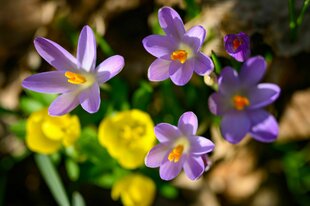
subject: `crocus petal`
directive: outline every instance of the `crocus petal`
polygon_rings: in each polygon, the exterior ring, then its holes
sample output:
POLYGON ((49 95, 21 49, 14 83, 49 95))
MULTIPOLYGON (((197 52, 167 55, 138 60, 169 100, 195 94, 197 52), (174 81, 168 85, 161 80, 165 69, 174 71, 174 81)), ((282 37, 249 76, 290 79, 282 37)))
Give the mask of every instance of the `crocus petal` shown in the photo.
POLYGON ((74 92, 65 93, 59 96, 53 101, 49 107, 48 111, 49 115, 54 116, 60 116, 70 112, 71 111, 77 106, 79 105, 78 91, 72 91, 74 92))
POLYGON ((90 88, 86 89, 80 93, 79 99, 80 103, 84 110, 85 110, 90 113, 94 113, 98 111, 100 106, 100 100, 101 102, 100 95, 100 89, 98 83, 94 83, 90 88))
POLYGON ((256 85, 262 78, 266 70, 266 62, 263 57, 259 56, 254 57, 250 58, 243 64, 239 74, 240 83, 241 81, 243 85, 247 87, 249 86, 256 85))
POLYGON ((202 158, 199 156, 197 156, 189 155, 184 163, 183 167, 184 171, 188 177, 189 179, 194 180, 198 179, 203 173, 205 170, 205 165, 202 158))
POLYGON ((62 47, 56 43, 50 40, 46 39, 42 37, 36 37, 34 41, 34 45, 37 51, 42 58, 45 59, 48 63, 54 67, 59 70, 69 70, 76 69, 77 67, 77 60, 67 51, 62 47))
POLYGON ((202 76, 210 74, 213 71, 214 65, 211 59, 207 56, 200 52, 199 52, 194 59, 194 70, 197 74, 202 76))
POLYGON ((227 53, 238 61, 240 62, 244 62, 245 60, 249 58, 250 54, 250 40, 248 35, 242 32, 241 32, 237 34, 229 34, 224 37, 225 51, 226 49, 227 53), (236 49, 234 46, 234 40, 238 40, 240 43, 236 49))
POLYGON ((64 76, 64 72, 62 71, 52 71, 50 72, 46 72, 35 74, 26 78, 22 83, 23 87, 37 92, 48 93, 65 93, 73 90, 77 88, 77 86, 69 83, 67 78, 64 76))
POLYGON ((89 72, 95 68, 96 60, 96 42, 94 34, 92 30, 89 26, 84 26, 80 34, 78 42, 77 57, 78 60, 82 69, 89 72))
POLYGON ((276 120, 272 115, 267 112, 263 110, 254 110, 256 111, 251 111, 250 110, 249 115, 251 122, 251 128, 250 133, 253 138, 259 141, 264 142, 271 142, 275 141, 278 135, 278 125, 276 120))
POLYGON ((171 53, 176 50, 177 46, 178 46, 174 39, 169 36, 151 35, 146 37, 145 37, 142 42, 144 47, 149 53, 158 58, 169 54, 169 57, 171 53))
POLYGON ((169 180, 173 179, 181 172, 183 164, 184 164, 184 156, 182 156, 180 160, 177 162, 170 161, 169 162, 168 157, 167 154, 164 158, 164 162, 163 160, 161 167, 160 165, 160 175, 161 179, 169 181, 169 180))
POLYGON ((225 96, 219 93, 214 93, 210 95, 208 101, 209 110, 214 114, 217 115, 222 115, 229 111, 231 108, 232 110, 232 105, 230 104, 230 100, 225 96))
POLYGON ((104 83, 115 76, 116 75, 123 69, 125 63, 123 57, 119 55, 116 55, 112 56, 103 61, 102 63, 98 65, 96 69, 97 71, 97 79, 100 85, 104 83))
POLYGON ((204 41, 206 36, 206 32, 204 28, 201 26, 194 26, 188 30, 184 36, 183 42, 184 40, 196 53, 200 48, 204 41))
POLYGON ((249 108, 252 109, 260 108, 270 104, 275 101, 278 97, 280 93, 280 89, 276 84, 266 83, 260 83, 262 84, 258 84, 255 88, 251 89, 248 95, 249 97, 250 104, 249 108))
POLYGON ((204 138, 206 137, 196 136, 193 135, 189 137, 189 139, 191 143, 191 150, 190 152, 196 155, 200 155, 205 154, 211 152, 214 148, 215 146, 213 142, 208 139, 204 138))
POLYGON ((171 62, 172 61, 169 61, 161 59, 156 59, 150 66, 148 70, 148 77, 150 81, 162 81, 167 79, 168 77, 169 79, 169 70, 171 62))
POLYGON ((150 150, 145 159, 145 164, 146 166, 151 168, 155 168, 160 166, 164 158, 167 154, 169 148, 166 145, 162 144, 158 144, 150 150))
POLYGON ((220 92, 225 95, 232 95, 235 91, 239 89, 239 85, 240 85, 237 72, 232 68, 230 67, 225 67, 221 72, 221 74, 218 80, 219 88, 219 92, 220 92))
POLYGON ((184 63, 184 64, 179 63, 179 67, 180 66, 178 69, 174 69, 177 67, 173 67, 176 65, 172 63, 176 62, 171 63, 169 71, 171 80, 175 83, 173 84, 179 85, 177 86, 182 86, 189 82, 190 78, 191 79, 193 72, 193 63, 195 63, 191 60, 189 60, 184 63), (174 74, 171 75, 171 73, 172 73, 174 74))
POLYGON ((182 136, 181 132, 180 131, 176 126, 166 123, 161 123, 157 125, 156 125, 154 129, 156 137, 157 138, 159 142, 164 143, 172 141, 181 136, 182 136))
POLYGON ((178 123, 178 127, 184 135, 188 136, 193 135, 195 135, 197 131, 198 126, 198 122, 197 117, 193 112, 185 112, 179 119, 178 123))
POLYGON ((245 137, 246 133, 250 131, 250 128, 251 124, 249 118, 245 112, 233 111, 231 111, 223 116, 223 118, 221 122, 221 132, 224 138, 229 142, 233 144, 237 144, 238 143, 245 137))
POLYGON ((185 32, 184 25, 182 20, 179 15, 176 11, 169 7, 164 7, 159 10, 158 15, 159 23, 161 27, 165 32, 168 36, 171 36, 179 40, 181 40, 185 32))

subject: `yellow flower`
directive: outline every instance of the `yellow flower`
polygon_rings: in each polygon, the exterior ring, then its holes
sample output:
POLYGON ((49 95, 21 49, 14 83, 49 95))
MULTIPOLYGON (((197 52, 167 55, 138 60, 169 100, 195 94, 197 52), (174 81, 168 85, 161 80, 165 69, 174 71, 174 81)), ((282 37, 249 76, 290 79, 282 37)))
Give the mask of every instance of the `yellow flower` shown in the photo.
POLYGON ((144 164, 144 158, 147 153, 153 146, 155 142, 154 125, 149 115, 142 111, 134 109, 135 110, 126 111, 117 113, 116 115, 105 118, 99 125, 99 141, 102 146, 106 147, 110 155, 117 160, 122 167, 129 169, 134 169, 144 164))
POLYGON ((149 178, 145 176, 137 174, 131 174, 129 175, 124 177, 114 184, 112 188, 112 192, 111 195, 113 200, 117 200, 120 196, 123 205, 128 206, 148 206, 152 204, 154 199, 156 187, 152 179, 149 178))
POLYGON ((26 143, 29 149, 35 152, 46 154, 50 154, 56 152, 63 145, 66 147, 71 146, 79 138, 80 134, 80 125, 79 120, 77 116, 71 116, 68 114, 61 116, 53 117, 55 116, 49 116, 47 109, 42 109, 42 110, 32 113, 27 120, 26 129, 26 143))

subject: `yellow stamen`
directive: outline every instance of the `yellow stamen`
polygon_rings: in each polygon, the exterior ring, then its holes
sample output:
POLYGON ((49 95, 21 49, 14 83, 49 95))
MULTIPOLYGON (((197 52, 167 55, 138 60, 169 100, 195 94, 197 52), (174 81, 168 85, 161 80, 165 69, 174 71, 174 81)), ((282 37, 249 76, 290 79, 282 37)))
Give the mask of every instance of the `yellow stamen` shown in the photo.
POLYGON ((242 43, 242 42, 239 38, 235 38, 232 43, 233 43, 233 49, 236 50, 237 50, 242 43))
POLYGON ((243 97, 245 96, 236 95, 233 97, 233 101, 235 109, 239 110, 243 110, 244 108, 245 107, 249 105, 250 103, 248 99, 249 98, 243 97))
POLYGON ((80 74, 78 74, 73 72, 68 71, 64 73, 66 74, 64 75, 68 78, 68 82, 72 84, 82 84, 86 82, 86 78, 80 74))
POLYGON ((182 64, 186 62, 187 58, 187 52, 184 50, 177 50, 173 52, 170 57, 172 61, 173 60, 179 60, 182 64))
POLYGON ((182 155, 184 148, 184 146, 182 145, 178 145, 169 153, 168 158, 168 159, 171 163, 172 161, 176 163, 177 162, 179 161, 182 155))

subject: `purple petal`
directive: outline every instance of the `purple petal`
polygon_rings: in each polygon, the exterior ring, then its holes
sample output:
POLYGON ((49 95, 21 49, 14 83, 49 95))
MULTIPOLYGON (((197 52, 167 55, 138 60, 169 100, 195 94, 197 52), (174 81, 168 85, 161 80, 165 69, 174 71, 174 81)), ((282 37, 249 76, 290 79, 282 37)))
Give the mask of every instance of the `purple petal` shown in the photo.
POLYGON ((89 72, 90 71, 95 69, 96 59, 96 40, 94 34, 92 30, 89 26, 84 26, 80 34, 78 42, 77 57, 78 60, 82 69, 89 72))
POLYGON ((243 85, 248 86, 256 85, 262 78, 266 70, 266 62, 263 57, 260 56, 249 58, 246 62, 245 61, 240 71, 239 76, 240 81, 243 85))
POLYGON ((184 41, 189 43, 189 45, 193 50, 193 51, 197 52, 201 47, 204 41, 206 36, 206 32, 204 28, 203 27, 199 25, 200 26, 194 26, 188 30, 184 36, 184 41))
POLYGON ((189 137, 189 139, 191 143, 191 150, 190 152, 196 155, 200 155, 205 154, 211 152, 214 148, 215 146, 213 142, 208 139, 204 138, 206 137, 197 136, 193 136, 193 135, 189 137))
POLYGON ((148 70, 148 77, 150 81, 161 81, 165 80, 170 77, 169 73, 169 70, 171 62, 172 61, 169 61, 161 59, 156 59, 150 66, 148 70))
POLYGON ((173 179, 181 172, 183 164, 185 159, 183 155, 180 160, 177 162, 176 163, 172 161, 171 163, 168 159, 168 154, 164 157, 164 161, 163 161, 161 166, 160 167, 160 175, 161 179, 169 181, 169 180, 173 179))
POLYGON ((77 60, 67 51, 62 47, 56 43, 50 40, 41 37, 37 37, 34 41, 34 45, 36 49, 40 56, 44 59, 51 65, 57 69, 60 70, 68 70, 77 69, 77 60))
POLYGON ((231 111, 223 116, 223 118, 221 122, 221 131, 224 138, 229 142, 233 144, 237 144, 238 143, 245 137, 246 133, 250 131, 250 126, 251 124, 249 118, 245 112, 233 111, 231 111))
POLYGON ((249 97, 250 104, 249 108, 252 109, 260 108, 270 104, 275 101, 278 97, 280 93, 280 89, 276 84, 266 83, 261 83, 251 90, 250 90, 248 95, 249 97))
POLYGON ((198 126, 198 122, 197 117, 193 112, 185 112, 179 119, 178 123, 178 127, 184 135, 188 136, 193 135, 195 135, 197 131, 198 126))
POLYGON ((157 145, 151 149, 145 158, 145 164, 146 166, 151 168, 155 168, 160 166, 164 159, 167 155, 168 149, 169 149, 166 145, 162 144, 159 144, 157 145))
POLYGON ((254 139, 255 139, 262 142, 271 142, 275 141, 278 135, 278 125, 276 119, 271 115, 267 112, 263 110, 257 110, 249 112, 249 116, 251 121, 252 129, 251 127, 250 133, 254 139))
POLYGON ((169 55, 170 56, 172 52, 176 50, 177 46, 178 46, 174 39, 169 36, 151 35, 144 38, 142 42, 145 49, 151 54, 156 57, 161 57, 165 55, 169 55))
POLYGON ((238 61, 240 62, 244 62, 245 60, 249 58, 250 54, 250 49, 247 48, 242 45, 241 47, 240 45, 241 49, 239 52, 233 54, 229 54, 238 61))
POLYGON ((115 76, 116 75, 123 69, 125 63, 123 57, 119 55, 115 55, 108 58, 98 65, 96 69, 97 71, 97 79, 100 84, 102 84, 104 83, 115 76))
POLYGON ((85 110, 90 113, 94 113, 98 111, 100 106, 100 100, 101 102, 100 95, 100 89, 98 83, 95 82, 90 88, 86 89, 80 93, 79 99, 80 103, 84 110, 85 110))
POLYGON ((218 80, 219 89, 219 93, 220 92, 225 95, 232 95, 235 91, 239 89, 240 85, 237 72, 232 68, 230 67, 225 67, 221 72, 221 74, 218 80))
POLYGON ((213 70, 214 66, 212 60, 207 56, 200 52, 196 55, 196 56, 194 60, 194 70, 197 74, 202 76, 210 74, 213 70))
POLYGON ((228 54, 237 60, 237 61, 242 62, 249 58, 250 54, 250 41, 249 36, 242 32, 238 33, 240 34, 229 34, 224 37, 225 50, 226 50, 228 54), (242 43, 236 48, 234 48, 234 43, 233 41, 237 39, 242 43))
POLYGON ((68 113, 74 109, 75 107, 79 105, 78 91, 72 91, 74 92, 65 93, 57 97, 51 104, 48 109, 48 111, 49 115, 54 116, 60 116, 68 113))
POLYGON ((222 115, 229 111, 231 109, 232 109, 229 98, 228 98, 217 92, 218 93, 212 93, 214 94, 210 95, 208 101, 209 109, 213 114, 218 115, 222 115))
POLYGON ((182 134, 177 127, 167 123, 161 123, 157 125, 156 125, 154 129, 156 137, 160 143, 166 143, 172 141, 181 136, 182 136, 182 134))
POLYGON ((190 78, 191 79, 193 72, 194 61, 190 60, 189 60, 182 64, 178 62, 178 64, 175 64, 176 61, 173 61, 170 66, 169 72, 171 76, 170 77, 171 79, 174 83, 175 84, 179 86, 182 86, 189 82, 190 78), (179 66, 178 68, 176 67, 179 66))
POLYGON ((198 179, 203 173, 205 170, 205 165, 202 158, 199 156, 197 156, 189 155, 184 163, 183 167, 184 171, 188 177, 189 179, 194 180, 198 179))
POLYGON ((159 10, 158 15, 159 23, 161 27, 165 32, 168 36, 171 36, 179 40, 181 40, 182 39, 185 32, 184 25, 182 20, 179 15, 176 11, 169 7, 164 7, 159 10))
POLYGON ((69 83, 67 78, 65 76, 63 71, 49 71, 51 72, 46 72, 35 74, 26 78, 22 83, 23 87, 37 92, 48 93, 65 93, 73 90, 77 88, 77 85, 71 84, 69 83))

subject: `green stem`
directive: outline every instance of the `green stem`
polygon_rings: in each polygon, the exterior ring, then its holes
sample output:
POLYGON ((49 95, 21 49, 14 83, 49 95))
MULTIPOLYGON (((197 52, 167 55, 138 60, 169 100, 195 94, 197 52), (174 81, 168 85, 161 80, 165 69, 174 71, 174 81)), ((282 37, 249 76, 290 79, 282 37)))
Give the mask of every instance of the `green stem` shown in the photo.
POLYGON ((295 0, 288 0, 289 13, 290 19, 289 25, 291 33, 291 39, 294 40, 296 39, 297 27, 296 23, 295 4, 295 0))
POLYGON ((298 28, 302 23, 304 18, 305 13, 309 7, 310 5, 310 0, 305 0, 303 4, 303 6, 299 15, 297 19, 297 24, 298 28))

